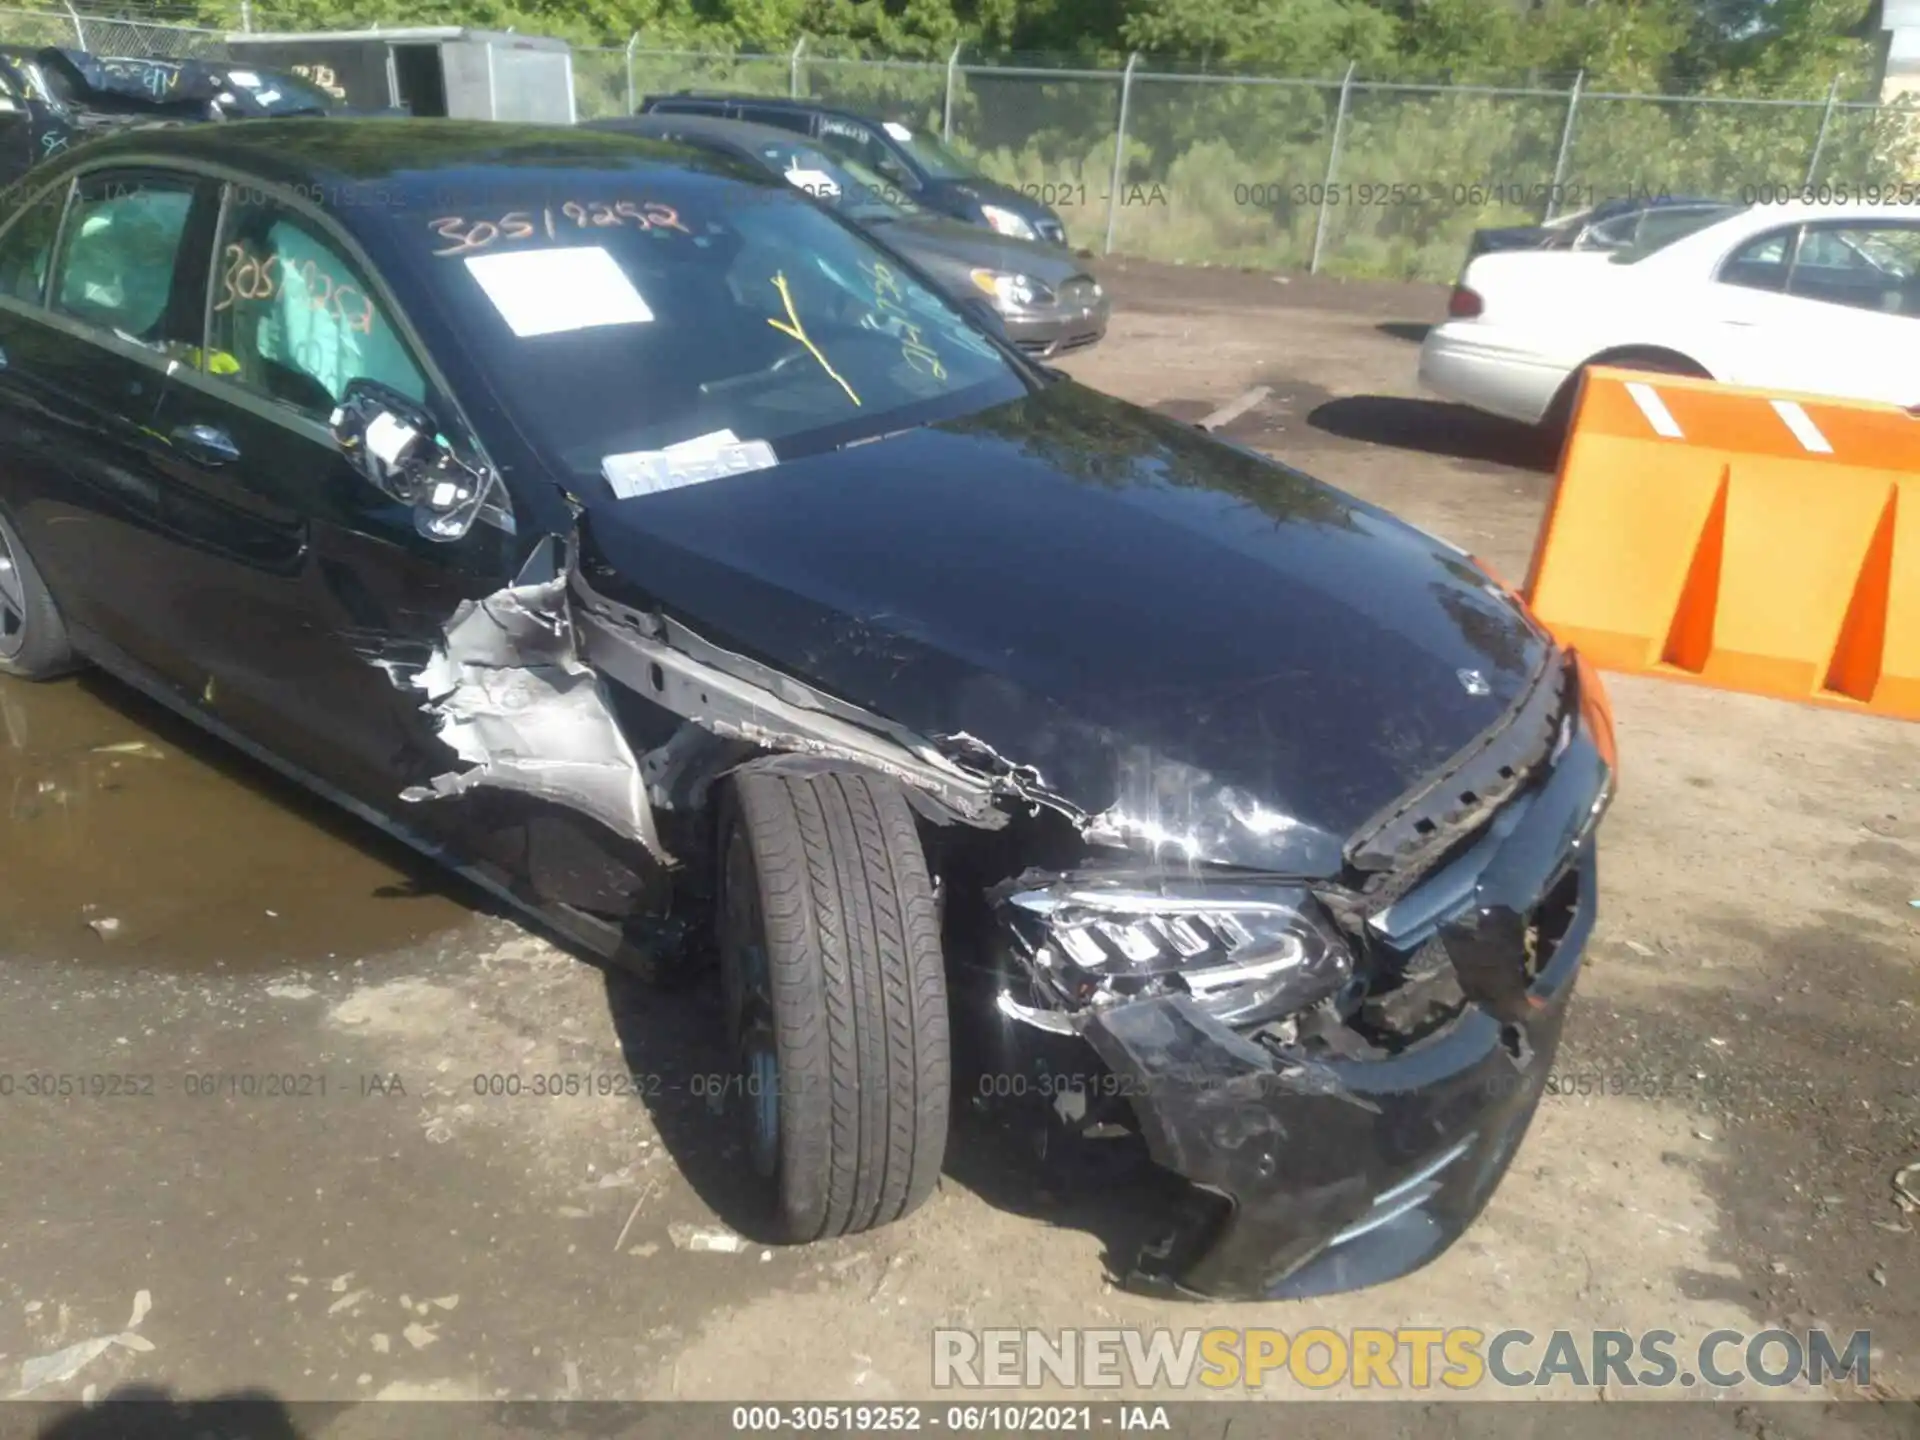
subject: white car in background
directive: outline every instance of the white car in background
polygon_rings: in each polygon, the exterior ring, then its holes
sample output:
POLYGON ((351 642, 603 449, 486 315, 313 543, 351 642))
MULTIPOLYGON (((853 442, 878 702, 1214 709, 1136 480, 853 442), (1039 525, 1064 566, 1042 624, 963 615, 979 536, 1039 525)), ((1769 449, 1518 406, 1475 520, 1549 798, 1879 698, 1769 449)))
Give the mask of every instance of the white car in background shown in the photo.
POLYGON ((1424 387, 1451 400, 1552 431, 1564 430, 1583 367, 1600 364, 1699 376, 1734 384, 1920 407, 1920 204, 1794 203, 1753 206, 1689 232, 1612 254, 1532 252, 1493 253, 1473 260, 1451 294, 1448 320, 1430 331, 1422 346, 1419 374, 1424 387))

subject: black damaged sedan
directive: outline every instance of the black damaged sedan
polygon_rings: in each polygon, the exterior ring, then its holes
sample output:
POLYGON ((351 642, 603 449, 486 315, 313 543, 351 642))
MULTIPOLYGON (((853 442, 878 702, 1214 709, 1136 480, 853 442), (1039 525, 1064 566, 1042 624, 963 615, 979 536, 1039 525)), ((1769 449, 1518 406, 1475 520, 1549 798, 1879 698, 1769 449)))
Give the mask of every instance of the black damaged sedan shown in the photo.
POLYGON ((1468 556, 1283 465, 1091 391, 1031 362, 791 186, 719 157, 615 135, 434 121, 270 121, 115 136, 45 168, 0 229, 0 672, 29 681, 95 663, 613 960, 664 978, 714 974, 738 1057, 745 1158, 765 1181, 772 1231, 801 1242, 897 1220, 931 1193, 947 1145, 955 1039, 983 1035, 1010 1092, 1044 1093, 1043 1124, 1079 1137, 1128 1137, 1186 1185, 1189 1203, 1128 1279, 1142 1289, 1233 1298, 1307 1294, 1383 1281, 1432 1260, 1470 1224, 1509 1163, 1541 1093, 1596 908, 1595 829, 1614 787, 1611 721, 1598 680, 1468 556))

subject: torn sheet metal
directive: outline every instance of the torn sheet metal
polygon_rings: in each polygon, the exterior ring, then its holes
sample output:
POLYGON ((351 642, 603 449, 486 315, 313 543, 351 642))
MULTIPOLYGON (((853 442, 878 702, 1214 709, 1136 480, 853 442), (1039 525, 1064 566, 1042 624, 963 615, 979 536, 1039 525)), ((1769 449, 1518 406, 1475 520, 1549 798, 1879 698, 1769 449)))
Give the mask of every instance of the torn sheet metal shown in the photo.
POLYGON ((1002 755, 985 741, 964 731, 932 737, 941 753, 967 769, 989 778, 998 792, 1055 809, 1080 825, 1088 818, 1081 809, 1053 790, 1037 767, 1015 762, 1002 755))
POLYGON ((641 843, 658 861, 670 863, 660 843, 639 762, 628 744, 594 670, 579 657, 568 602, 565 575, 541 583, 519 585, 461 605, 445 629, 445 643, 407 683, 426 694, 429 710, 440 718, 440 737, 473 769, 437 776, 427 785, 403 790, 403 800, 419 801, 461 794, 482 785, 511 790, 573 807, 641 843))
POLYGON ((984 828, 1000 828, 1008 818, 995 807, 996 785, 953 762, 928 741, 904 727, 818 692, 800 681, 707 642, 674 620, 632 609, 597 593, 576 570, 571 580, 580 603, 577 619, 582 653, 592 667, 650 701, 687 718, 716 735, 772 750, 851 762, 891 776, 939 800, 959 818, 984 828))

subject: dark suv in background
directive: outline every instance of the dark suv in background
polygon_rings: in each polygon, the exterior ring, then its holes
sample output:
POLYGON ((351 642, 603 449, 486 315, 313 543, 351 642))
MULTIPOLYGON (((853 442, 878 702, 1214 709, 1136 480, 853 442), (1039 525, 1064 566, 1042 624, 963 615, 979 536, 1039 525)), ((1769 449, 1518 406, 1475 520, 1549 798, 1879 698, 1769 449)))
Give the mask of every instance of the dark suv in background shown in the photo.
POLYGON ((697 115, 647 114, 586 121, 582 128, 670 141, 746 161, 812 195, 861 229, 874 241, 909 262, 956 304, 989 305, 1008 338, 1027 354, 1046 359, 1097 343, 1106 332, 1111 305, 1101 286, 1072 253, 1048 244, 1001 235, 922 209, 862 163, 789 130, 697 115))
POLYGON ((642 114, 702 115, 768 125, 804 135, 861 163, 901 189, 905 198, 924 208, 1019 239, 1037 240, 1061 246, 1068 244, 1064 224, 1056 211, 1011 187, 983 176, 932 134, 893 120, 879 120, 812 101, 709 92, 690 91, 646 98, 639 107, 642 114))

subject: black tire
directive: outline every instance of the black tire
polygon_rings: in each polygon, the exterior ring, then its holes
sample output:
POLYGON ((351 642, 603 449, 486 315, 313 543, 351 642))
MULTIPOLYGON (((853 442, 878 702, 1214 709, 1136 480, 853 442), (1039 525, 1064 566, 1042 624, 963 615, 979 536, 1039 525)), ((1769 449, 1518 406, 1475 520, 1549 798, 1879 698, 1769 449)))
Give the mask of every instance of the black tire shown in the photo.
POLYGON ((1583 364, 1563 383, 1538 426, 1541 437, 1557 450, 1563 446, 1571 427, 1574 405, 1586 372, 1598 364, 1658 374, 1670 374, 1706 379, 1712 378, 1704 368, 1680 356, 1655 352, 1642 353, 1624 352, 1619 354, 1600 356, 1583 364))
POLYGON ((0 514, 0 674, 28 680, 47 680, 74 670, 76 662, 60 612, 20 539, 4 516, 0 514))
POLYGON ((747 769, 736 776, 723 803, 719 837, 718 934, 730 1029, 741 1064, 749 1157, 770 1190, 781 1238, 797 1243, 862 1231, 895 1221, 920 1206, 938 1183, 948 1132, 951 1084, 946 987, 936 903, 912 811, 896 786, 882 777, 851 773, 791 774, 747 769))

